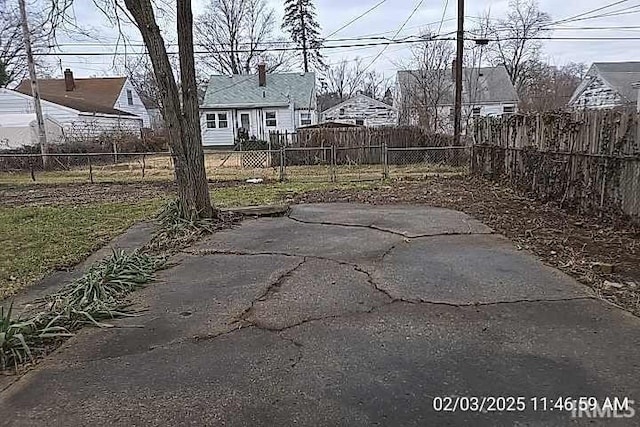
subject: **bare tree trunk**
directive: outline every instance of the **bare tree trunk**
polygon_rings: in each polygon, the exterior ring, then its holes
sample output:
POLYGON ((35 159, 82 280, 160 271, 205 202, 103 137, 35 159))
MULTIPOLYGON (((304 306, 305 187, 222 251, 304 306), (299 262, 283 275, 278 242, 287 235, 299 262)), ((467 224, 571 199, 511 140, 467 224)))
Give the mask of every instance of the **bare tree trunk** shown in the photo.
POLYGON ((211 217, 214 213, 209 196, 201 138, 193 53, 192 16, 190 0, 177 0, 177 24, 184 108, 183 112, 180 101, 178 89, 168 57, 160 29, 156 22, 151 0, 125 0, 125 4, 140 31, 149 54, 162 98, 162 111, 167 129, 168 140, 172 153, 179 198, 182 203, 183 216, 188 217, 198 216, 203 217, 211 217))
POLYGON ((200 215, 208 217, 213 216, 205 167, 201 133, 193 43, 193 18, 191 0, 177 0, 177 26, 183 109, 183 116, 182 137, 184 160, 182 164, 183 168, 176 168, 176 177, 179 183, 183 181, 189 197, 193 197, 200 215))

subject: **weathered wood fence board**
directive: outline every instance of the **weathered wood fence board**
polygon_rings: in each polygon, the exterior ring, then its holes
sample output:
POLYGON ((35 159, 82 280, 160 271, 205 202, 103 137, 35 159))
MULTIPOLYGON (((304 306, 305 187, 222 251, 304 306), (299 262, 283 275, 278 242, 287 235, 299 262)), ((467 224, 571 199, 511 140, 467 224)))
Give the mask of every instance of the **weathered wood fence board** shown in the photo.
POLYGON ((617 210, 636 217, 640 217, 640 146, 638 138, 638 116, 636 112, 610 110, 606 111, 527 115, 517 115, 509 117, 485 118, 476 122, 471 170, 498 179, 505 178, 547 200, 556 200, 565 205, 570 205, 586 211, 599 210, 617 210))

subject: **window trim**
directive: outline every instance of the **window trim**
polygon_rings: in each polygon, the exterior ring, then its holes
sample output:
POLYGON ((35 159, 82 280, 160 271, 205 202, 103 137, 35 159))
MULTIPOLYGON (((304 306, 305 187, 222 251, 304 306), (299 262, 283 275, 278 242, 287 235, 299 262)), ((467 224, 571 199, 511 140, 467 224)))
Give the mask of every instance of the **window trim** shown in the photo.
POLYGON ((482 107, 473 107, 472 110, 472 117, 476 118, 481 116, 482 112, 482 107))
POLYGON ((277 128, 277 111, 265 111, 265 126, 268 127, 273 128, 277 128), (273 118, 269 118, 268 116, 269 114, 273 114, 273 118), (270 121, 273 121, 273 124, 269 124, 270 121))
POLYGON ((216 113, 205 113, 205 124, 207 129, 215 129, 217 128, 216 119, 216 113), (212 118, 214 119, 210 119, 210 116, 214 117, 212 118))
POLYGON ((127 103, 129 106, 133 106, 134 105, 133 92, 131 89, 127 89, 126 92, 127 99, 127 103))
POLYGON ((300 125, 303 126, 307 126, 312 124, 312 114, 309 110, 308 112, 300 112, 300 125), (303 118, 303 116, 308 116, 308 119, 303 118))
POLYGON ((355 120, 355 124, 360 126, 364 126, 365 124, 365 119, 361 118, 356 118, 355 120), (360 122, 362 123, 359 123, 360 122))
POLYGON ((217 118, 217 127, 220 129, 225 129, 229 127, 228 113, 226 112, 221 112, 223 113, 218 113, 216 114, 217 118), (222 117, 224 114, 224 120, 221 119, 221 115, 222 117), (222 123, 224 123, 224 126, 222 126, 222 123))
POLYGON ((515 106, 511 105, 504 105, 503 108, 503 114, 514 114, 515 112, 515 106), (507 111, 507 109, 510 109, 510 111, 507 111))

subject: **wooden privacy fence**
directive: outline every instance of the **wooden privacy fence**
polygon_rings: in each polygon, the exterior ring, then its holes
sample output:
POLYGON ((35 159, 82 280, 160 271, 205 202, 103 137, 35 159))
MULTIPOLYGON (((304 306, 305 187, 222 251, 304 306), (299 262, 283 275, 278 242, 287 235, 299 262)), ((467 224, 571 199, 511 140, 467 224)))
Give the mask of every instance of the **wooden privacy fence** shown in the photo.
POLYGON ((555 200, 564 205, 570 205, 584 211, 603 210, 616 210, 635 217, 640 217, 640 149, 638 129, 638 114, 634 112, 614 110, 527 115, 516 115, 508 117, 488 117, 476 121, 474 132, 474 142, 471 168, 472 172, 485 174, 497 179, 506 177, 514 184, 533 192, 544 200, 555 200))
POLYGON ((312 164, 322 161, 327 162, 331 159, 325 157, 331 155, 330 147, 336 147, 336 158, 333 160, 339 164, 378 164, 383 161, 381 155, 383 147, 392 148, 431 147, 444 147, 453 145, 454 139, 451 135, 429 133, 420 128, 408 126, 404 127, 387 127, 371 128, 367 127, 321 128, 298 129, 295 134, 276 132, 270 134, 271 146, 307 149, 290 156, 289 162, 300 164, 312 164), (314 147, 318 150, 310 150, 314 147))

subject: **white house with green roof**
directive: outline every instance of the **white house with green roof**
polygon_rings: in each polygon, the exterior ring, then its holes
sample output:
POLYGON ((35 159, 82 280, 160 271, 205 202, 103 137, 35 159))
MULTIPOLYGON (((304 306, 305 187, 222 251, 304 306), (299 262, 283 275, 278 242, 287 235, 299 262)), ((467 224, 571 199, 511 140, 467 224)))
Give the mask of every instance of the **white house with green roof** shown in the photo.
POLYGON ((215 75, 210 78, 203 102, 200 108, 203 146, 229 146, 234 144, 241 130, 245 129, 250 137, 255 137, 260 140, 268 140, 270 131, 294 132, 298 127, 317 124, 318 120, 314 73, 266 73, 264 64, 259 64, 257 75, 235 75, 229 76, 215 75))

